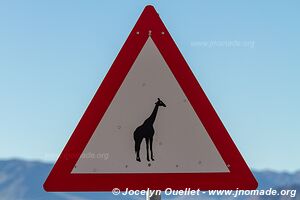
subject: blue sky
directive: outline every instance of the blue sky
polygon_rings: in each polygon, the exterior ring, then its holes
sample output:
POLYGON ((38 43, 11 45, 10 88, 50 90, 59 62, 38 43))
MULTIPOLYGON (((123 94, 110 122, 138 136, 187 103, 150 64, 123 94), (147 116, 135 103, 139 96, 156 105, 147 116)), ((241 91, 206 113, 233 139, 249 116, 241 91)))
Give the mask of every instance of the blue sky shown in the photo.
POLYGON ((145 5, 153 4, 181 51, 248 164, 252 168, 294 171, 300 168, 299 152, 300 130, 300 78, 300 63, 299 54, 300 50, 299 1, 254 1, 248 2, 230 1, 149 1, 67 1, 0 1, 0 158, 21 158, 35 160, 54 161, 60 153, 131 30, 145 5))

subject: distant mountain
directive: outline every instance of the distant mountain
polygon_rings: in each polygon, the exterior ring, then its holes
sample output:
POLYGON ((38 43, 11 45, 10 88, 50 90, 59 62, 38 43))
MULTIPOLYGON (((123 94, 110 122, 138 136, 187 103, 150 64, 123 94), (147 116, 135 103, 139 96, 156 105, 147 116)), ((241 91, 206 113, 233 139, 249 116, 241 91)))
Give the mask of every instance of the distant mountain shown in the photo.
POLYGON ((267 189, 271 187, 278 187, 296 185, 300 185, 300 171, 294 172, 296 173, 280 172, 276 172, 268 170, 263 170, 265 171, 255 171, 253 172, 259 184, 259 188, 263 189, 267 189))
MULTIPOLYGON (((145 197, 121 196, 113 196, 110 192, 102 193, 50 193, 43 190, 42 186, 53 165, 48 163, 28 161, 13 159, 15 160, 4 160, 0 161, 0 200, 101 200, 120 199, 124 200, 128 199, 145 199, 145 197)), ((259 189, 267 189, 271 188, 280 190, 281 189, 287 189, 291 190, 296 189, 300 192, 300 171, 294 173, 266 171, 254 171, 254 174, 259 183, 259 189)), ((288 199, 287 196, 282 196, 268 197, 264 196, 262 197, 253 197, 249 198, 258 200, 265 199, 279 200, 288 199)), ((221 196, 213 197, 201 196, 201 199, 211 199, 209 200, 218 199, 250 199, 243 197, 237 198, 221 196)), ((186 197, 182 198, 174 197, 168 197, 165 199, 200 199, 193 197, 186 197)), ((293 200, 300 199, 298 194, 293 200)))
POLYGON ((14 159, 15 160, 4 160, 0 161, 0 200, 99 200, 103 199, 107 200, 112 199, 126 199, 116 196, 114 196, 110 193, 60 193, 45 192, 42 186, 45 180, 53 166, 53 164, 38 162, 27 161, 14 159))

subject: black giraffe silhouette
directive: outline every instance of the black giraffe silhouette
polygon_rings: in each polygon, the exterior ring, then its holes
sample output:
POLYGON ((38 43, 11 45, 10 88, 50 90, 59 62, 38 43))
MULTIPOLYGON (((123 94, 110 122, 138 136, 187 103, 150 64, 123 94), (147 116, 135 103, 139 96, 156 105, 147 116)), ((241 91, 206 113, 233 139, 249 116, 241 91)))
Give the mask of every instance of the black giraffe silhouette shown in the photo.
POLYGON ((141 126, 137 127, 134 133, 135 148, 136 158, 137 161, 141 162, 140 155, 140 146, 142 142, 142 141, 145 137, 146 143, 147 157, 147 161, 150 161, 149 156, 149 144, 150 142, 151 160, 154 161, 153 154, 152 146, 153 142, 153 138, 155 131, 153 127, 153 124, 156 118, 157 113, 160 106, 165 107, 167 106, 158 98, 157 103, 156 101, 155 106, 153 111, 151 114, 144 122, 141 126))

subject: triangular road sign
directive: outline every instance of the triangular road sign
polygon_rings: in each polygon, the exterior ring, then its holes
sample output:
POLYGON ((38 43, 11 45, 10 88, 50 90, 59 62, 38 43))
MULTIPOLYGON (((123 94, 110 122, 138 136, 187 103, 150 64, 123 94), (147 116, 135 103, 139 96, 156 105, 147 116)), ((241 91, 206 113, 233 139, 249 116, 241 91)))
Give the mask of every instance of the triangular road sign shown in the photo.
POLYGON ((46 191, 110 191, 114 188, 128 189, 182 189, 186 188, 206 190, 211 189, 254 189, 258 186, 255 179, 193 74, 153 6, 147 6, 144 10, 91 102, 51 172, 44 185, 46 191))

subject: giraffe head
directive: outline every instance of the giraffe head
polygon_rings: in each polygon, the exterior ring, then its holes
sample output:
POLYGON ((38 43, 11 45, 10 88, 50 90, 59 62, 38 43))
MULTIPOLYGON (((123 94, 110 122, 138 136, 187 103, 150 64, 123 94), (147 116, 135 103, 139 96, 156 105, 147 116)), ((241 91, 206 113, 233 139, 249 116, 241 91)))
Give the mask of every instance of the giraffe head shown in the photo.
POLYGON ((166 106, 160 99, 159 97, 158 100, 155 104, 158 106, 161 106, 166 107, 166 106))

